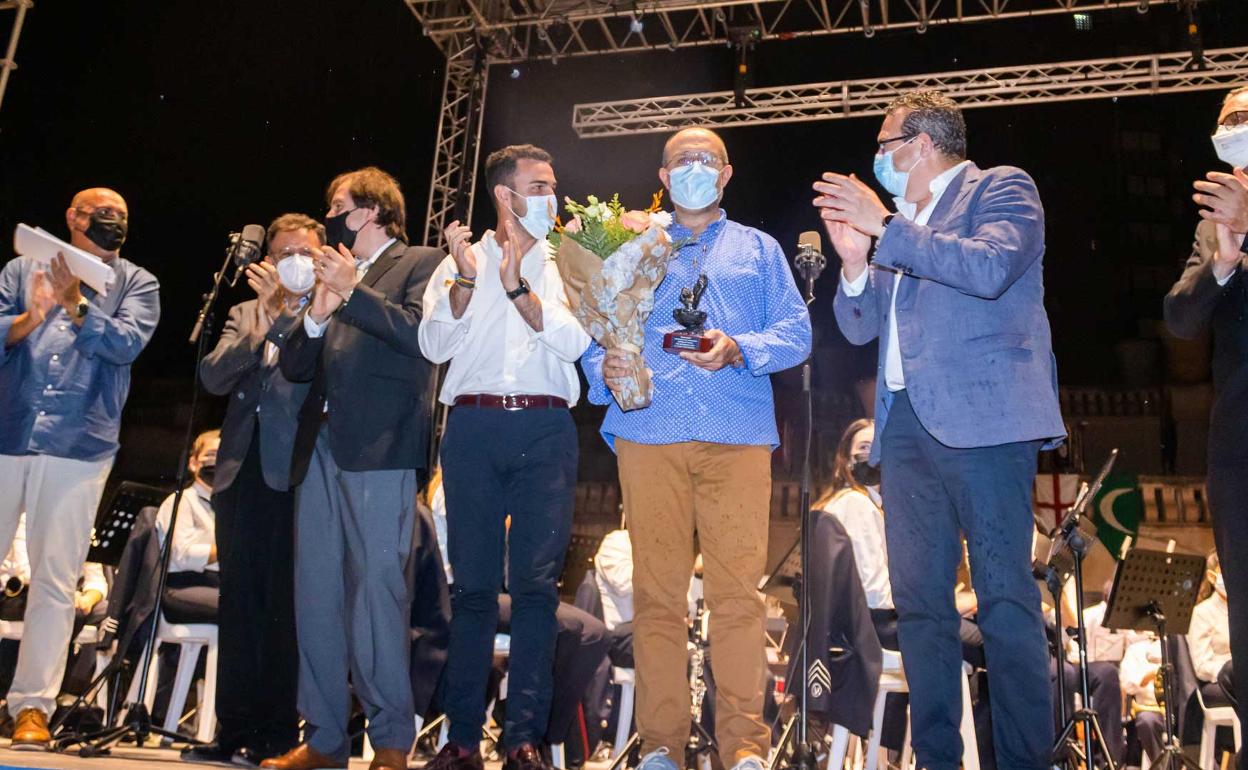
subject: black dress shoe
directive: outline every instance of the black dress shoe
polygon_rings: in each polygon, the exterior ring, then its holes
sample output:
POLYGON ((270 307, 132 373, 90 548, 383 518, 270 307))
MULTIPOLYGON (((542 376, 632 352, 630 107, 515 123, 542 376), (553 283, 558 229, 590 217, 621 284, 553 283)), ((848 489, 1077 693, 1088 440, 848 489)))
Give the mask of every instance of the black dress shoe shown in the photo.
POLYGON ((181 751, 181 760, 185 762, 207 764, 231 764, 236 751, 235 747, 224 745, 218 742, 189 746, 181 751))
POLYGON ((236 750, 231 758, 230 763, 238 767, 253 768, 258 767, 263 760, 276 756, 285 752, 271 752, 273 753, 262 752, 247 746, 243 746, 236 750))
POLYGON ((426 763, 423 770, 483 770, 483 758, 478 750, 462 747, 452 742, 447 742, 433 759, 426 763))
POLYGON ((532 744, 523 744, 519 747, 507 752, 503 765, 503 770, 551 770, 550 766, 545 760, 540 752, 532 744))

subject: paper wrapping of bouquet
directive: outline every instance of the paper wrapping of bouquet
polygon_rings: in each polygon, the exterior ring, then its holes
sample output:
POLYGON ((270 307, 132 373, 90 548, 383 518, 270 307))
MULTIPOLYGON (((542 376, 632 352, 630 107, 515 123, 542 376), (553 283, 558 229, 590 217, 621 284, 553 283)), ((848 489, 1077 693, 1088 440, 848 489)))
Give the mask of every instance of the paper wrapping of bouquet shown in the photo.
POLYGON ((639 236, 625 244, 604 260, 568 237, 563 238, 555 258, 574 314, 589 334, 605 348, 617 348, 631 352, 631 373, 624 388, 613 394, 621 409, 626 411, 649 406, 653 395, 651 376, 642 356, 645 323, 653 307, 654 290, 663 279, 672 252, 670 239, 662 228, 652 226, 639 236))

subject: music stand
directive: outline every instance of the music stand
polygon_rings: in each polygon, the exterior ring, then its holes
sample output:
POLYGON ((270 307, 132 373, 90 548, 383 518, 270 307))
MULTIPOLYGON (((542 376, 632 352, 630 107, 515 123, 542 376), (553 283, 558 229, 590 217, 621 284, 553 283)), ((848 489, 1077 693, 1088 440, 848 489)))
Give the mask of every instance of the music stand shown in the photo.
POLYGON ((1199 555, 1170 553, 1135 548, 1118 566, 1107 603, 1104 626, 1111 630, 1152 630, 1160 642, 1162 660, 1158 675, 1162 677, 1165 718, 1163 734, 1164 748, 1162 754, 1153 761, 1148 770, 1200 770, 1199 765, 1183 753, 1178 736, 1173 687, 1173 669, 1166 638, 1169 634, 1185 634, 1189 627, 1197 593, 1205 572, 1205 559, 1199 555))
POLYGON ((120 484, 108 500, 100 506, 91 535, 91 543, 86 561, 115 567, 120 563, 121 557, 140 512, 145 507, 158 507, 168 495, 168 491, 154 486, 128 481, 120 484))

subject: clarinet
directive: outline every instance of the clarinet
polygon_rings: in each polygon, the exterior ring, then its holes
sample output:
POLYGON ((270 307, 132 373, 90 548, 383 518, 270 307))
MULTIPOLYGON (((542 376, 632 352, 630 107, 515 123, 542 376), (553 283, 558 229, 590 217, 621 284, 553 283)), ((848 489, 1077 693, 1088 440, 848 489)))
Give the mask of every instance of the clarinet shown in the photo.
POLYGON ((704 676, 705 639, 702 631, 705 609, 703 599, 698 599, 696 605, 696 612, 694 624, 694 638, 692 649, 690 665, 691 715, 694 723, 700 724, 702 720, 702 714, 703 704, 707 688, 704 676))

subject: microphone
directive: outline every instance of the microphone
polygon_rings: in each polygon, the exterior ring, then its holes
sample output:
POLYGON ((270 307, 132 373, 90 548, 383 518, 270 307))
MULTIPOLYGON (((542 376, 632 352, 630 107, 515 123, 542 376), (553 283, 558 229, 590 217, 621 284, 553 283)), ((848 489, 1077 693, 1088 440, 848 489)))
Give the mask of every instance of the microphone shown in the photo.
POLYGON ((798 251, 794 261, 799 273, 805 281, 806 289, 806 303, 810 304, 814 299, 813 287, 815 281, 826 267, 827 261, 821 250, 822 236, 816 231, 806 231, 799 236, 798 251))
POLYGON ((266 234, 265 228, 256 224, 247 224, 241 232, 230 233, 228 250, 229 258, 235 267, 234 275, 229 282, 230 287, 234 287, 247 266, 259 260, 266 234))

